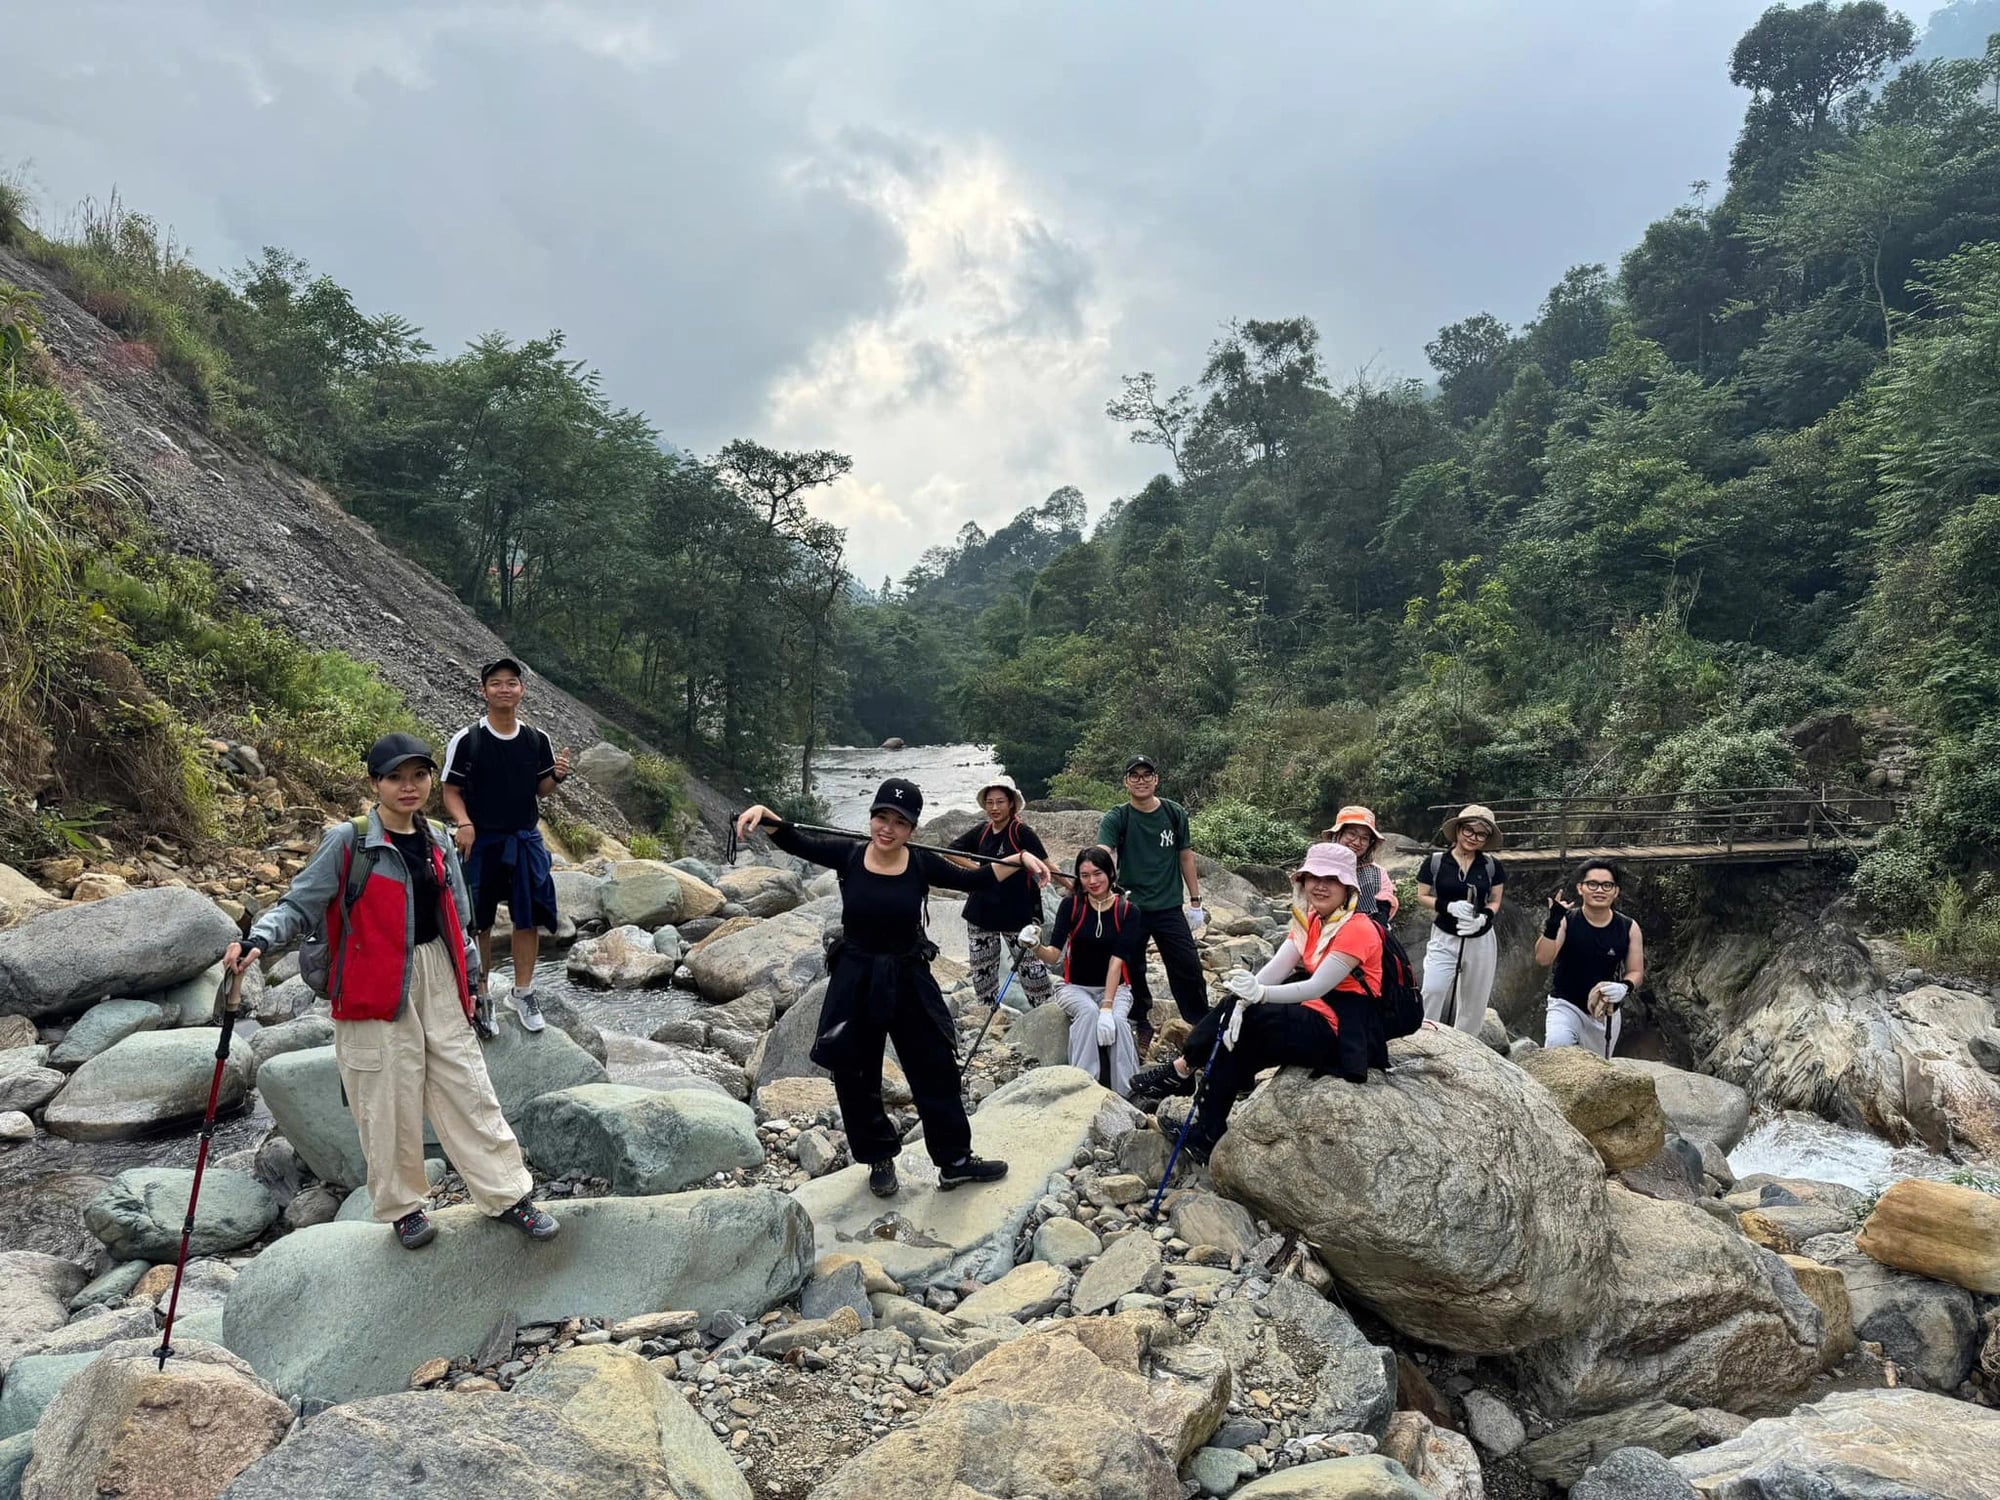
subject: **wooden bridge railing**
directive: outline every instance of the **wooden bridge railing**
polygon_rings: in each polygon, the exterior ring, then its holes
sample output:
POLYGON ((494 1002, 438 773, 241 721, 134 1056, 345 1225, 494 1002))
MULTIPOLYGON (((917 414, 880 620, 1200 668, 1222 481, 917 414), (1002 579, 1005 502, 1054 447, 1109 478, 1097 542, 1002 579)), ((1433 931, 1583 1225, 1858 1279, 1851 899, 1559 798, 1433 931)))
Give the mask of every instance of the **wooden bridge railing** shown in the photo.
MULTIPOLYGON (((1636 858, 1706 857, 1716 859, 1808 856, 1868 846, 1882 827, 1896 819, 1900 810, 1892 800, 1844 790, 1791 787, 1717 789, 1705 792, 1511 799, 1490 804, 1504 831, 1505 848, 1516 856, 1529 852, 1564 862, 1571 852, 1621 850, 1636 858)), ((1430 808, 1438 823, 1459 811, 1457 805, 1430 808)))

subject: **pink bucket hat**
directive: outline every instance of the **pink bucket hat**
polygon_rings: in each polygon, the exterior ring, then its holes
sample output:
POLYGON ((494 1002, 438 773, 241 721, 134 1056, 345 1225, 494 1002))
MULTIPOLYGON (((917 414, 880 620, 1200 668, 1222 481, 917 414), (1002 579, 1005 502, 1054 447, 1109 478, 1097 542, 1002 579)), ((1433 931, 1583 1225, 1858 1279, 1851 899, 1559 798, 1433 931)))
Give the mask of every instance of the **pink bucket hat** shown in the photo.
POLYGON ((1354 853, 1343 845, 1322 841, 1309 848, 1300 867, 1294 871, 1291 878, 1296 884, 1309 876, 1331 877, 1350 887, 1358 886, 1358 876, 1354 853))

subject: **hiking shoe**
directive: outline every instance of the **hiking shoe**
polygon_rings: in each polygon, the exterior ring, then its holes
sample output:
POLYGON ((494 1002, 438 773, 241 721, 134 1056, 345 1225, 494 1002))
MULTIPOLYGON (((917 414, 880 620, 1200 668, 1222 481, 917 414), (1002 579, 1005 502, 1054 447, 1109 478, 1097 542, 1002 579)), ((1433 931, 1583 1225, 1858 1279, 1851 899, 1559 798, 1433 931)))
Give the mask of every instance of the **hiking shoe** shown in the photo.
POLYGON ((394 1230, 403 1247, 412 1250, 418 1249, 428 1244, 435 1238, 436 1228, 423 1210, 419 1209, 401 1217, 394 1222, 394 1230))
POLYGON ((511 1224, 535 1240, 546 1240, 554 1237, 560 1228, 558 1221, 534 1203, 531 1197, 525 1197, 497 1216, 501 1221, 511 1224))
POLYGON ((1197 1078, 1191 1073, 1185 1076, 1177 1071, 1173 1058, 1140 1070, 1133 1075, 1127 1090, 1127 1100, 1143 1110, 1151 1113, 1160 1102, 1169 1097, 1191 1095, 1197 1090, 1197 1078))
POLYGON ((975 1155, 969 1155, 961 1161, 939 1169, 939 1186, 941 1191, 950 1191, 961 1185, 991 1183, 1007 1176, 1008 1166, 1006 1162, 985 1160, 975 1155))
POLYGON ((875 1196, 883 1198, 894 1196, 899 1190, 899 1183, 893 1159, 871 1164, 868 1174, 868 1188, 875 1196))
POLYGON ((533 991, 522 992, 517 990, 513 994, 513 1003, 524 1029, 531 1033, 538 1033, 544 1030, 545 1022, 539 1003, 533 991))

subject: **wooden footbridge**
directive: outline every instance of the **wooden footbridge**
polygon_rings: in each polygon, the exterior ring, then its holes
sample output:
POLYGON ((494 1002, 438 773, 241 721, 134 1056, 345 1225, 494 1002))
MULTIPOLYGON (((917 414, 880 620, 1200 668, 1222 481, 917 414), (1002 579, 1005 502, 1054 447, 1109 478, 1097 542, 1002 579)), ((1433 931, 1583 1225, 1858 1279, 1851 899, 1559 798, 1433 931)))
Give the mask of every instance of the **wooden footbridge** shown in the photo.
MULTIPOLYGON (((1567 868, 1588 857, 1609 858, 1622 863, 1775 864, 1866 851, 1883 828, 1898 819, 1900 806, 1887 798, 1848 791, 1794 786, 1602 797, 1571 796, 1506 800, 1490 804, 1504 834, 1500 855, 1509 866, 1567 868)), ((1460 810, 1454 804, 1429 809, 1438 824, 1460 810)))

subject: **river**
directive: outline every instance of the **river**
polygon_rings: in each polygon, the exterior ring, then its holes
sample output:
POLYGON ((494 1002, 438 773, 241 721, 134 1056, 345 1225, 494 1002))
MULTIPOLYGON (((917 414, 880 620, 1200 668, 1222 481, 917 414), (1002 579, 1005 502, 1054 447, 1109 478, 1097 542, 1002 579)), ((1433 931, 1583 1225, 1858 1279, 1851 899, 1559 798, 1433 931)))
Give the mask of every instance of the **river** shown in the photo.
POLYGON ((893 775, 914 781, 924 793, 924 818, 954 810, 978 811, 976 797, 979 788, 1003 769, 989 745, 949 744, 890 750, 873 747, 830 746, 814 755, 815 792, 828 806, 833 825, 857 830, 865 827, 871 800, 881 781, 893 775))

